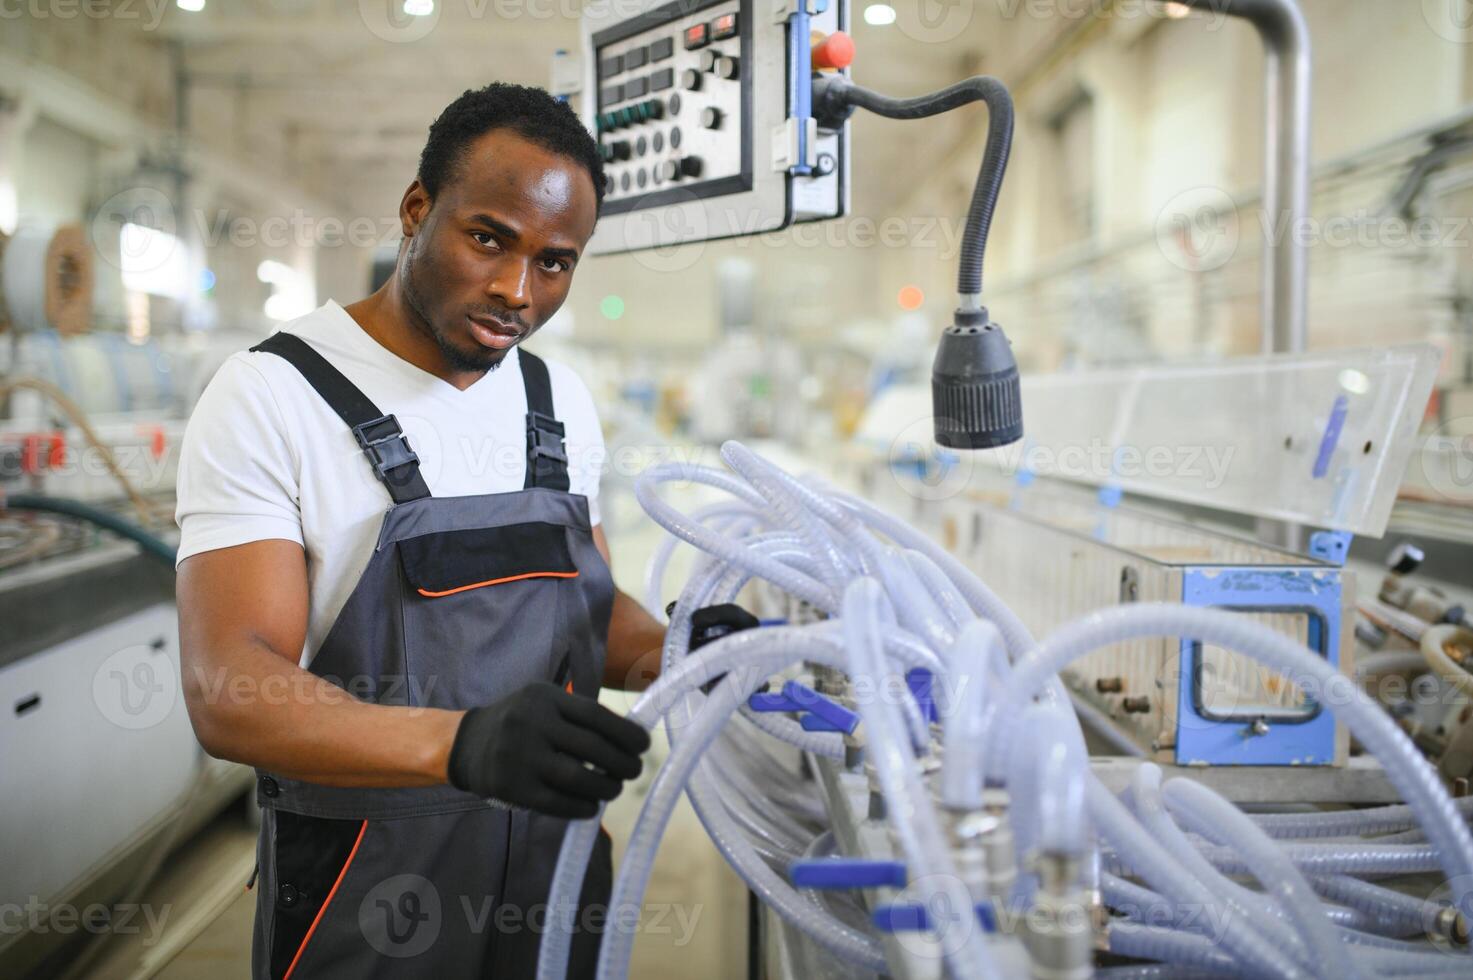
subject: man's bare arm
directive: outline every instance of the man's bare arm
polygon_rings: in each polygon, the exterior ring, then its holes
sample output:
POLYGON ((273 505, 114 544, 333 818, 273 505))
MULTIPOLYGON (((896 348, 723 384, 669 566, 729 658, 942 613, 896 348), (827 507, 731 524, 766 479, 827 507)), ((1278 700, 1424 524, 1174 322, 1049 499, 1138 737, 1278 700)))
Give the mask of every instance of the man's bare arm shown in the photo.
MULTIPOLYGON (((616 588, 609 629, 603 687, 632 691, 645 689, 658 676, 666 629, 631 596, 616 588)), ((611 563, 607 540, 600 526, 594 526, 593 535, 596 546, 607 562, 611 563)))
POLYGON ((412 707, 383 706, 364 702, 297 665, 308 625, 308 590, 305 557, 300 544, 284 540, 265 540, 193 555, 179 565, 177 589, 185 701, 197 736, 210 755, 247 764, 285 776, 329 785, 367 787, 428 786, 446 782, 449 751, 464 712, 412 707))

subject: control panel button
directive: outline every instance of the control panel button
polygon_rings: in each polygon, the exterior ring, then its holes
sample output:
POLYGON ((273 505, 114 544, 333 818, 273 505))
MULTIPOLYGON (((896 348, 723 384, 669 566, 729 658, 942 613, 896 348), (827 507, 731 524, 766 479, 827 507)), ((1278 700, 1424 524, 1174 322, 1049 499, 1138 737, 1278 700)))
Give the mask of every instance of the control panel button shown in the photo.
POLYGON ((682 157, 676 159, 668 160, 661 163, 660 172, 664 179, 675 181, 684 178, 698 177, 702 170, 702 164, 699 157, 682 157))
POLYGON ((738 31, 738 15, 735 11, 717 17, 711 22, 709 31, 711 40, 720 40, 735 36, 738 31))
POLYGON ((646 171, 642 168, 636 172, 636 183, 638 188, 642 189, 646 186, 648 179, 646 171))
POLYGON ((630 189, 631 179, 629 172, 625 171, 620 177, 620 190, 626 192, 630 189))
POLYGON ((703 128, 710 129, 716 129, 720 127, 722 119, 722 113, 717 107, 708 107, 702 110, 700 118, 700 123, 703 128))
POLYGON ((648 143, 647 139, 644 135, 640 135, 635 142, 634 147, 634 154, 641 157, 645 155, 648 149, 648 143))
POLYGON ((671 88, 674 84, 674 69, 670 68, 665 68, 653 72, 649 77, 650 91, 660 91, 671 88))
POLYGON ((651 139, 651 147, 654 153, 658 153, 662 151, 664 147, 664 134, 657 130, 653 135, 651 139))
POLYGON ((618 140, 608 144, 612 159, 622 161, 630 159, 631 153, 631 143, 627 140, 618 140))
POLYGON ((680 94, 676 93, 671 95, 667 101, 667 106, 671 115, 674 116, 679 114, 682 103, 680 94))
POLYGON ((669 144, 672 149, 678 149, 682 141, 682 132, 679 126, 674 126, 671 130, 669 137, 669 144))
POLYGON ((634 98, 644 96, 648 91, 648 79, 645 77, 636 77, 630 79, 625 82, 623 88, 625 98, 634 98))
POLYGON ((692 91, 700 90, 702 79, 702 73, 698 70, 694 68, 688 68, 683 71, 681 77, 682 88, 692 91))
POLYGON ((699 66, 701 71, 706 72, 710 72, 714 70, 720 58, 720 53, 715 50, 707 49, 701 53, 699 60, 699 66))
POLYGON ((715 74, 719 77, 730 80, 739 77, 740 71, 740 63, 738 59, 733 57, 719 57, 715 66, 715 74))
POLYGON ((685 49, 691 50, 703 47, 710 42, 709 25, 704 22, 686 27, 683 33, 685 49))
POLYGON ((652 61, 658 61, 666 59, 672 56, 674 51, 674 38, 666 37, 655 40, 651 43, 649 47, 650 56, 652 61))
POLYGON ((614 55, 600 60, 599 65, 600 74, 604 76, 610 76, 620 73, 623 69, 624 65, 622 56, 618 55, 614 55))
POLYGON ((642 104, 646 110, 646 118, 653 120, 661 119, 664 115, 664 103, 659 99, 651 99, 642 104))
POLYGON ((600 97, 602 104, 609 104, 621 101, 624 96, 624 90, 621 84, 616 83, 602 88, 600 97))
POLYGON ((624 57, 624 62, 626 69, 634 69, 644 66, 648 60, 648 48, 641 46, 625 52, 624 57))
POLYGON ((855 51, 853 40, 844 32, 836 31, 811 48, 811 65, 814 70, 834 70, 846 68, 852 63, 855 51))

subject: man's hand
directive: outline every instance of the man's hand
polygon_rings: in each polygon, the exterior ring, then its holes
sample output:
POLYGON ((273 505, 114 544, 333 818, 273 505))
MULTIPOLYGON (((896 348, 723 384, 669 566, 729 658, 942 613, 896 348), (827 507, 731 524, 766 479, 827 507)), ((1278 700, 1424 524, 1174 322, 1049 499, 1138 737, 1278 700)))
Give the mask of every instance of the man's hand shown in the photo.
POLYGON ((760 626, 760 622, 755 616, 737 604, 729 603, 699 608, 692 613, 691 624, 690 653, 705 645, 729 634, 760 626))
POLYGON ((650 736, 643 727, 610 711, 591 698, 574 695, 546 682, 524 687, 496 704, 468 711, 458 728, 449 759, 449 781, 459 789, 554 816, 575 819, 593 818, 601 802, 615 799, 625 781, 637 777, 643 768, 639 756, 650 747, 650 736))
MULTIPOLYGON (((760 626, 760 621, 748 611, 736 604, 729 603, 699 608, 692 613, 688 653, 693 653, 703 646, 729 634, 760 626)), ((702 693, 709 694, 726 675, 724 671, 701 685, 702 693)), ((672 616, 676 603, 671 601, 666 610, 667 617, 672 616)))

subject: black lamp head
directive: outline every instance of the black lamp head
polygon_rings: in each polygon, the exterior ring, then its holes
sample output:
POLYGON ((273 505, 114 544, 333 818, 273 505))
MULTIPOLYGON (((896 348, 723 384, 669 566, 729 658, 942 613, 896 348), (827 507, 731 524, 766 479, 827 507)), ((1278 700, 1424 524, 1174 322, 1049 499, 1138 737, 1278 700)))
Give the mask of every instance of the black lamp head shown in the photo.
POLYGON ((1011 347, 1001 327, 991 322, 985 308, 955 311, 953 324, 944 331, 933 364, 932 384, 935 437, 937 444, 954 449, 984 449, 1004 446, 1022 439, 1023 431, 1019 372, 1011 347))

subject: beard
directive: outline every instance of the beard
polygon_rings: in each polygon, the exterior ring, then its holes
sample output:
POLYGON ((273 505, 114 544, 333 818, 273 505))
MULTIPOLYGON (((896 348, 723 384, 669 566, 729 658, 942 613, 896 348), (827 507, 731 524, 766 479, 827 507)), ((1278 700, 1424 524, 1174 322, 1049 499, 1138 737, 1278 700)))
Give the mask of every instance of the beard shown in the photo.
POLYGON ((411 240, 401 279, 405 301, 412 314, 410 321, 420 333, 435 343, 446 362, 453 370, 465 372, 493 372, 503 361, 507 351, 489 349, 475 343, 472 350, 460 346, 440 328, 429 314, 427 305, 415 279, 416 253, 415 240, 411 240))

